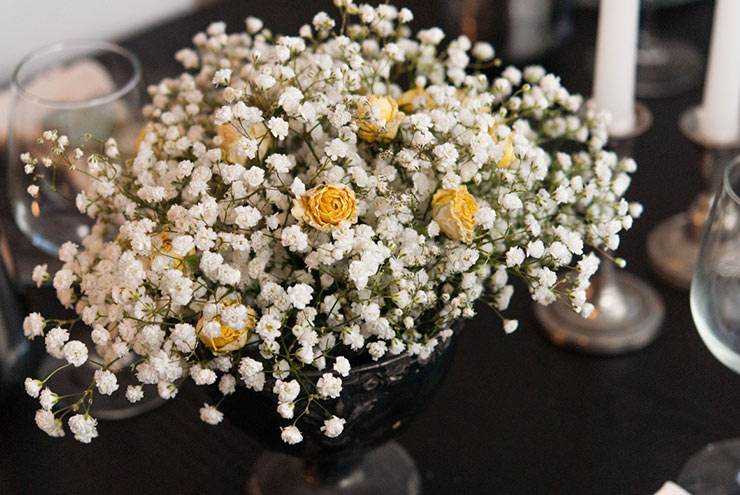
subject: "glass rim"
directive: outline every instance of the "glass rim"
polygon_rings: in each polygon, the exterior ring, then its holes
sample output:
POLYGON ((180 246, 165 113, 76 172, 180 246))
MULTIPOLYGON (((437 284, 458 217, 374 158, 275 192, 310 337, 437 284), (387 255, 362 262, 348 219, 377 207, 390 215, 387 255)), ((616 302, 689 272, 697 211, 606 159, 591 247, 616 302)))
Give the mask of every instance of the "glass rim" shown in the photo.
POLYGON ((736 203, 740 206, 740 192, 736 190, 730 182, 730 178, 731 172, 740 166, 740 155, 738 155, 728 164, 724 171, 723 178, 723 185, 724 189, 730 198, 736 203))
POLYGON ((133 90, 141 82, 142 71, 141 64, 137 56, 129 50, 115 43, 99 40, 78 39, 57 42, 49 44, 32 51, 23 57, 13 70, 10 83, 12 90, 16 92, 26 100, 52 108, 65 109, 75 109, 106 104, 116 100, 133 90), (63 51, 71 48, 90 49, 104 51, 121 56, 130 62, 132 67, 132 74, 124 84, 113 91, 104 95, 80 101, 65 102, 41 97, 27 90, 19 81, 20 73, 23 67, 32 60, 40 56, 63 51))

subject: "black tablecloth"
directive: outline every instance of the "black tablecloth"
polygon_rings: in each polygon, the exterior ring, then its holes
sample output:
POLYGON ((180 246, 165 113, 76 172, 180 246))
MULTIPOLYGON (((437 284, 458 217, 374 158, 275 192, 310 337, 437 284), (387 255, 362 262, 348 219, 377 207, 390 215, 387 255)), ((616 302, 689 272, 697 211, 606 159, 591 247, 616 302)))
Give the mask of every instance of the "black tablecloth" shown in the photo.
MULTIPOLYGON (((680 134, 676 122, 681 111, 700 101, 699 90, 678 97, 646 102, 654 114, 653 128, 636 140, 634 153, 639 165, 628 196, 645 204, 645 214, 624 237, 618 254, 628 259, 628 269, 653 284, 665 299, 666 316, 660 337, 649 347, 633 354, 610 358, 588 356, 551 345, 542 334, 525 294, 519 292, 508 314, 520 320, 520 330, 506 337, 496 318, 484 305, 460 337, 453 368, 432 403, 399 439, 417 461, 426 494, 650 494, 666 480, 675 477, 688 456, 709 442, 740 435, 740 421, 735 413, 740 402, 740 379, 711 356, 698 337, 691 319, 687 294, 670 288, 651 274, 645 252, 645 236, 658 221, 685 209, 699 188, 699 173, 691 144, 680 134)), ((35 427, 32 417, 37 404, 19 389, 0 402, 0 492, 4 494, 99 493, 241 493, 260 448, 242 432, 227 424, 212 428, 199 420, 197 410, 205 399, 196 387, 186 387, 175 402, 132 420, 99 423, 100 438, 85 446, 70 438, 51 439, 35 427)), ((260 16, 276 31, 293 33, 318 10, 315 1, 272 0, 223 2, 132 37, 124 42, 141 57, 150 83, 179 71, 171 56, 212 20, 226 19, 230 30, 241 30, 246 15, 260 16)), ((574 36, 541 63, 561 76, 567 88, 589 94, 595 22, 594 12, 576 11, 574 36)), ((711 18, 711 4, 701 3, 661 11, 657 20, 665 34, 690 40, 706 49, 711 18)), ((397 2, 414 7, 416 29, 436 24, 442 10, 436 2, 397 2)))

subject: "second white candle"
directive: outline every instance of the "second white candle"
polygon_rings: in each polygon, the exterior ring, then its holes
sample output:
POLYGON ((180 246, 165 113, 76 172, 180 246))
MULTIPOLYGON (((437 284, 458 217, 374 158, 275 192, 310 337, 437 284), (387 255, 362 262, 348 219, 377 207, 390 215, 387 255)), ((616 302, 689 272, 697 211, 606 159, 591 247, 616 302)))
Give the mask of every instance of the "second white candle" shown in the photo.
POLYGON ((715 8, 709 56, 702 103, 699 119, 700 130, 706 140, 713 143, 722 144, 736 142, 740 136, 740 0, 717 0, 715 8))
POLYGON ((611 136, 618 137, 628 134, 633 131, 635 123, 634 107, 639 17, 639 0, 600 0, 593 92, 593 98, 597 108, 610 111, 612 119, 608 129, 611 136))

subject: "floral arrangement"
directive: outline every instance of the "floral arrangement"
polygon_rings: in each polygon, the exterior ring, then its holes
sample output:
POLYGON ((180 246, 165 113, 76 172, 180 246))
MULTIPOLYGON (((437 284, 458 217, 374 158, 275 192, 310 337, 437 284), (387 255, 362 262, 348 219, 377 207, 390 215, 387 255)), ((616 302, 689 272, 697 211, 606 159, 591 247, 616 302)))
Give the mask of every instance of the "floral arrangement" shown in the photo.
MULTIPOLYGON (((487 302, 500 317, 505 332, 515 331, 518 321, 501 316, 513 294, 510 276, 524 280, 534 301, 546 305, 561 297, 586 317, 593 308, 586 300, 586 289, 600 259, 591 251, 617 248, 620 230, 630 227, 641 207, 622 198, 636 163, 606 150, 605 115, 583 108, 582 98, 562 88, 557 77, 538 67, 500 69, 492 47, 460 37, 443 45, 443 32, 436 27, 411 35, 412 12, 386 4, 374 7, 335 0, 341 18, 336 21, 321 11, 295 36, 275 36, 255 18, 246 19, 246 32, 227 34, 221 22, 194 36, 195 49, 182 49, 176 56, 187 72, 149 88, 151 103, 142 110, 147 120, 131 157, 125 160, 112 139, 97 154, 71 148, 67 137, 48 130, 40 141, 50 144, 52 153, 40 159, 23 154, 27 172, 41 180, 43 167, 70 166, 95 179, 75 200, 79 210, 96 220, 82 247, 66 242, 58 253, 64 266, 52 276, 40 265, 32 274, 38 284, 51 279, 61 303, 80 315, 75 321, 50 320, 34 312, 23 323, 28 338, 43 337, 49 354, 77 367, 87 363, 96 367, 88 390, 66 396, 64 408, 46 380, 26 379, 26 391, 42 403, 35 422, 52 437, 64 435, 63 419, 80 442, 97 437, 96 421, 89 412, 93 394, 124 393, 132 403, 142 399, 147 384, 170 400, 189 376, 198 386, 216 384, 226 399, 240 385, 259 391, 272 374, 277 411, 285 420, 281 439, 290 444, 301 442, 300 419, 309 409, 342 394, 342 382, 356 362, 407 353, 425 360, 441 341, 450 338, 452 322, 475 315, 474 302, 487 302), (132 353, 137 357, 131 366, 141 384, 119 391, 116 363, 132 353), (69 327, 80 321, 88 326, 99 359, 92 359, 86 343, 70 339, 69 327), (308 369, 322 372, 315 382, 304 375, 308 369), (499 72, 491 80, 482 71, 499 72)), ((346 420, 327 413, 322 432, 331 438, 341 434, 346 420)), ((223 419, 217 404, 200 408, 202 421, 215 425, 223 419)))

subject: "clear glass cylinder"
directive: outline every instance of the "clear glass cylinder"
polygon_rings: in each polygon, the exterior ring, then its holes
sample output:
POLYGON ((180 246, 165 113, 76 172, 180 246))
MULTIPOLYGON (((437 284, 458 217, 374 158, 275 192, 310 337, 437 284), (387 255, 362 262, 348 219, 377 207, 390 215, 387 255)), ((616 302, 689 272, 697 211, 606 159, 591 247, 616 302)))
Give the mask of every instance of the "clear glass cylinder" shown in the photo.
POLYGON ((715 357, 728 367, 740 374, 740 156, 726 168, 722 186, 715 199, 699 254, 691 289, 691 309, 698 331, 704 342, 715 357))
MULTIPOLYGON (((77 211, 74 203, 75 195, 87 185, 85 175, 59 166, 55 174, 39 162, 35 172, 44 176, 38 183, 40 192, 33 198, 26 192, 32 178, 25 172, 19 156, 26 151, 37 157, 46 156, 51 150, 37 141, 45 130, 55 129, 70 138, 70 151, 86 142, 85 136, 88 132, 95 139, 103 141, 110 137, 117 138, 122 155, 133 150, 133 144, 141 126, 140 111, 143 95, 140 62, 132 52, 109 42, 81 40, 57 43, 32 52, 21 61, 13 73, 11 82, 12 100, 9 128, 6 193, 10 200, 14 218, 20 230, 29 237, 34 245, 45 252, 54 255, 62 243, 69 240, 78 242, 89 233, 91 220, 77 211)), ((86 143, 87 151, 96 143, 86 143)))
MULTIPOLYGON (((717 359, 735 372, 740 373, 740 156, 726 168, 722 185, 715 197, 700 250, 691 287, 690 301, 693 318, 702 340, 717 359)), ((734 495, 740 491, 740 438, 710 444, 687 461, 677 480, 681 486, 694 495, 734 495)))

